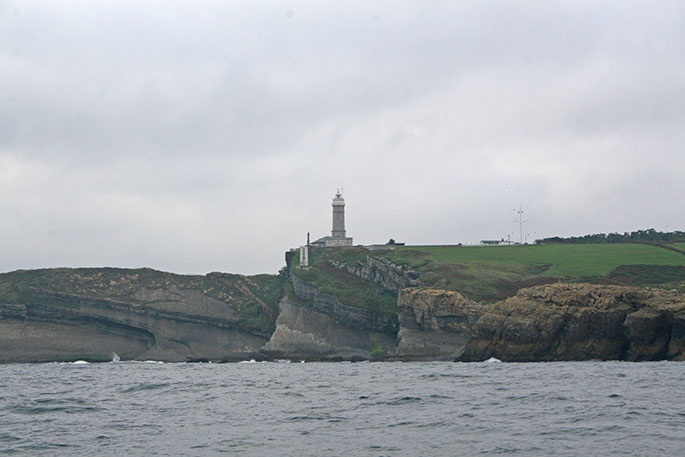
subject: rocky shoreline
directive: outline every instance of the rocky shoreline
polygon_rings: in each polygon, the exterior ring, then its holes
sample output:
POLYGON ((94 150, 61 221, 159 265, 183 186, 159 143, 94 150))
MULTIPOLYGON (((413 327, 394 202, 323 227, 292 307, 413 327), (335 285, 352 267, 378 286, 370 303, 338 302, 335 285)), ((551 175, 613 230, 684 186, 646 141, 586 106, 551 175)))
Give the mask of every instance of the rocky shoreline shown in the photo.
POLYGON ((333 316, 284 299, 276 331, 265 348, 280 357, 316 355, 320 357, 365 359, 482 361, 492 357, 505 361, 625 360, 630 361, 665 360, 685 360, 685 297, 679 294, 638 288, 584 284, 554 284, 523 289, 514 296, 492 305, 482 305, 456 292, 439 290, 403 289, 399 296, 399 331, 394 335, 366 332, 361 335, 352 333, 361 331, 337 322, 333 316), (349 331, 346 337, 339 337, 349 331))
MULTIPOLYGON (((610 360, 642 361, 653 360, 685 360, 685 296, 672 291, 634 287, 587 284, 549 284, 522 289, 512 296, 492 304, 477 303, 458 292, 414 287, 400 288, 397 301, 398 311, 395 315, 342 304, 336 297, 319 291, 317 285, 291 275, 288 284, 292 293, 284 292, 277 304, 268 304, 254 294, 260 292, 246 277, 220 278, 236 287, 218 299, 213 287, 202 289, 188 288, 171 280, 153 287, 133 285, 126 296, 104 299, 95 288, 76 293, 31 287, 16 296, 15 302, 0 302, 0 362, 37 362, 77 360, 108 361, 115 354, 123 360, 198 361, 228 362, 246 360, 419 360, 480 361, 493 357, 503 361, 610 360), (238 315, 248 305, 266 309, 263 313, 276 318, 261 328, 247 327, 238 315)), ((391 266, 376 263, 352 272, 391 288, 406 284, 406 275, 391 266), (392 275, 383 274, 383 267, 393 268, 392 275)))

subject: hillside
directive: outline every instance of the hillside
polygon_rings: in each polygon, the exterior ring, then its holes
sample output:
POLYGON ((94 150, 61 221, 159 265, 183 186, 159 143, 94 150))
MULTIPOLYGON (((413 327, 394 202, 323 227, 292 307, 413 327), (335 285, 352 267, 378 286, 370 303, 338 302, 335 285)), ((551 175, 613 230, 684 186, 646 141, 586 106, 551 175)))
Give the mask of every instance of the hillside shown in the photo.
POLYGON ((318 269, 325 261, 339 261, 352 265, 365 262, 367 257, 385 258, 395 264, 417 272, 419 277, 418 287, 457 291, 474 300, 490 303, 514 295, 519 289, 535 285, 558 282, 586 282, 604 284, 637 286, 644 285, 685 291, 685 255, 659 246, 623 243, 619 244, 561 244, 481 247, 457 246, 411 246, 372 250, 358 247, 327 249, 312 265, 318 269))
POLYGON ((204 275, 179 275, 147 269, 92 268, 29 270, 0 274, 0 362, 27 362, 82 359, 107 361, 118 355, 121 359, 178 361, 266 359, 327 360, 485 360, 490 357, 516 361, 609 359, 626 360, 685 360, 685 257, 678 246, 617 243, 577 244, 571 243, 528 246, 465 247, 459 246, 398 246, 311 248, 309 266, 300 265, 297 250, 286 252, 286 268, 281 274, 248 276, 219 273, 204 275))
MULTIPOLYGON (((310 250, 310 265, 306 268, 299 268, 299 256, 293 255, 289 260, 292 274, 306 281, 316 284, 321 292, 336 296, 343 304, 367 308, 378 312, 397 313, 397 290, 385 290, 380 286, 333 265, 330 261, 351 252, 358 252, 357 248, 350 247, 348 248, 316 248, 310 250)), ((365 259, 360 257, 360 261, 365 259)))
POLYGON ((310 249, 310 266, 300 266, 296 251, 287 255, 290 279, 274 334, 266 347, 272 353, 280 356, 313 354, 325 358, 384 358, 477 361, 493 357, 509 361, 610 359, 627 360, 684 360, 685 349, 685 255, 672 247, 638 243, 606 243, 602 244, 560 244, 482 247, 444 246, 383 246, 310 249))
POLYGON ((211 273, 205 276, 195 275, 181 275, 149 269, 93 268, 57 268, 59 269, 20 270, 0 275, 0 303, 21 303, 42 291, 76 295, 86 297, 122 301, 135 306, 150 306, 164 308, 174 300, 162 298, 163 292, 171 289, 194 290, 208 297, 214 298, 226 304, 234 315, 236 326, 244 330, 260 332, 266 334, 273 330, 273 325, 285 278, 273 275, 262 275, 248 276, 220 273, 211 273))
POLYGON ((215 273, 204 276, 179 275, 147 269, 93 268, 61 269, 23 270, 0 275, 0 361, 73 360, 79 358, 94 360, 110 360, 115 352, 123 359, 150 358, 160 360, 238 359, 257 352, 273 332, 286 278, 280 275, 265 275, 249 276, 215 273))

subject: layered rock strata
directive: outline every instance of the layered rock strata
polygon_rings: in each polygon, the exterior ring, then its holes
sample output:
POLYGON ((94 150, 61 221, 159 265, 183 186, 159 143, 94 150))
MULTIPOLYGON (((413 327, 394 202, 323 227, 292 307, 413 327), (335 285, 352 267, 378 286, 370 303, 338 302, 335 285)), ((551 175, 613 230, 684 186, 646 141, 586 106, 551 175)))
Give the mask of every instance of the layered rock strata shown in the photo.
POLYGON ((397 293, 402 289, 410 287, 415 287, 419 285, 419 273, 405 266, 395 264, 388 259, 381 257, 366 256, 365 261, 359 261, 353 265, 345 262, 332 259, 328 262, 340 270, 346 271, 364 280, 378 285, 387 290, 397 293))
POLYGON ((397 316, 393 314, 378 312, 362 306, 353 306, 341 303, 335 295, 321 292, 317 283, 304 280, 295 275, 291 275, 290 279, 294 293, 300 306, 304 306, 322 314, 329 315, 339 324, 353 328, 395 334, 399 328, 397 316))
POLYGON ((398 300, 400 310, 397 355, 403 358, 441 360, 454 360, 461 356, 471 336, 471 330, 483 310, 483 306, 466 298, 458 292, 438 290, 418 290, 406 289, 401 291, 398 300))
POLYGON ((396 347, 395 335, 368 329, 342 324, 335 318, 335 314, 321 312, 302 305, 286 297, 280 302, 280 312, 276 324, 276 329, 268 342, 261 351, 270 358, 280 358, 318 360, 361 360, 373 358, 379 358, 389 354, 394 354, 396 347))
MULTIPOLYGON (((102 297, 102 287, 94 288, 92 278, 99 278, 97 269, 88 271, 44 272, 45 283, 55 283, 54 278, 61 274, 61 283, 73 282, 80 293, 58 291, 31 287, 4 294, 4 302, 0 301, 0 362, 33 362, 82 359, 91 360, 111 360, 117 356, 124 360, 194 361, 201 360, 239 360, 260 356, 259 351, 271 335, 258 328, 250 328, 237 310, 237 305, 258 308, 253 298, 242 296, 232 302, 224 302, 209 295, 202 290, 178 287, 173 281, 176 277, 172 275, 163 276, 162 286, 147 287, 127 281, 130 290, 115 299, 102 297)), ((121 270, 122 275, 139 279, 140 275, 161 276, 156 272, 138 272, 121 270)), ((242 287, 248 287, 235 275, 231 280, 240 282, 242 287)), ((14 284, 6 281, 2 285, 6 290, 14 284)))
POLYGON ((554 284, 523 289, 514 296, 492 305, 480 305, 466 300, 462 295, 455 292, 425 290, 403 291, 399 300, 401 313, 398 352, 409 354, 420 353, 421 341, 426 341, 425 347, 446 355, 452 346, 456 360, 471 361, 483 360, 493 357, 507 361, 587 360, 685 360, 684 332, 685 314, 685 299, 681 294, 637 288, 580 284, 554 284), (404 341, 405 335, 409 337, 408 343, 404 341), (437 339, 438 343, 431 343, 432 339, 437 339))
POLYGON ((380 312, 359 306, 352 306, 341 303, 335 295, 322 292, 317 284, 300 278, 292 273, 290 279, 293 293, 291 297, 286 296, 279 304, 280 311, 276 323, 276 329, 262 351, 267 357, 330 360, 357 360, 383 357, 396 354, 396 335, 399 328, 396 314, 380 312))
MULTIPOLYGON (((206 360, 226 361, 254 358, 285 358, 314 360, 373 359, 481 361, 493 357, 506 361, 598 360, 685 360, 685 296, 674 291, 585 284, 554 284, 523 289, 511 297, 491 305, 480 304, 454 291, 402 288, 398 300, 398 313, 386 312, 341 303, 336 296, 322 292, 317 284, 291 275, 290 292, 283 298, 282 281, 268 279, 259 284, 245 277, 218 274, 192 278, 147 271, 87 270, 32 273, 36 283, 53 285, 53 289, 19 285, 22 273, 0 279, 0 362, 30 362, 79 359, 108 360, 116 353, 123 359, 179 361, 206 360), (277 313, 274 304, 282 296, 277 313)), ((373 268, 362 274, 387 288, 396 286, 402 281, 393 275, 373 273, 373 268)))

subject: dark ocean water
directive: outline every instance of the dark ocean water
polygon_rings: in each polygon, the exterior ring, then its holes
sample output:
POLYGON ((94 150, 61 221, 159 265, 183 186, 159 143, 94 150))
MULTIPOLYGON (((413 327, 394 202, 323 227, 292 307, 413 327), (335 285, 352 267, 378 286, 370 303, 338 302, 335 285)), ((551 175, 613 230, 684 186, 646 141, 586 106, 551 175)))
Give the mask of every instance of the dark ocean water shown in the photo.
POLYGON ((64 364, 22 364, 0 365, 0 454, 55 455, 343 455, 386 455, 409 456, 446 455, 498 455, 685 456, 685 363, 578 362, 574 363, 304 363, 174 364, 144 363, 64 364))

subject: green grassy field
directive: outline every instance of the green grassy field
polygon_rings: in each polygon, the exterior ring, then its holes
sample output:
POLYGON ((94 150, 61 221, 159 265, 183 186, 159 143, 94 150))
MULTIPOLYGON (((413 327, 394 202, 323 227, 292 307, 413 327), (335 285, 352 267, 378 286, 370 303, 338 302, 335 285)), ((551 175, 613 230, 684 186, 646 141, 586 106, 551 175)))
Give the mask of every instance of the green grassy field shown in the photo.
POLYGON ((581 244, 575 245, 554 244, 550 245, 479 247, 460 247, 418 246, 399 250, 415 250, 429 254, 433 262, 445 264, 465 264, 472 263, 517 264, 542 267, 549 266, 544 272, 545 276, 562 277, 603 276, 608 274, 617 267, 623 265, 658 265, 685 266, 685 255, 654 246, 638 244, 581 244))
POLYGON ((394 249, 370 251, 363 248, 328 249, 321 255, 350 263, 362 261, 367 255, 385 257, 397 264, 407 265, 421 273, 420 286, 459 291, 472 298, 486 302, 491 302, 510 296, 523 287, 559 281, 574 282, 594 282, 633 285, 659 285, 671 287, 685 288, 685 255, 653 245, 627 244, 554 244, 544 245, 477 247, 473 246, 407 246, 394 249))

